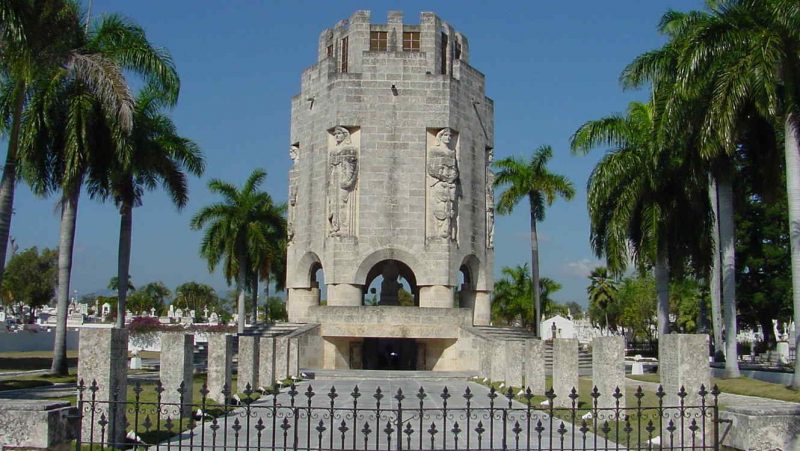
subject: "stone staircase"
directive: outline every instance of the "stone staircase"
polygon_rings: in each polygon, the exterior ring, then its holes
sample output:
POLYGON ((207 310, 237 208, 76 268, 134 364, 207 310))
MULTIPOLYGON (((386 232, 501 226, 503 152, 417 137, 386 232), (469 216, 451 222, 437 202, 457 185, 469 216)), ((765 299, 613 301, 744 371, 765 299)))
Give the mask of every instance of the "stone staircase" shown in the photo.
MULTIPOLYGON (((508 327, 474 326, 473 328, 482 335, 490 339, 511 340, 530 339, 536 337, 532 332, 522 328, 508 327)), ((583 376, 590 376, 592 371, 592 357, 591 352, 583 349, 579 349, 579 374, 583 376)), ((552 374, 553 362, 553 349, 552 342, 548 340, 544 342, 545 370, 546 374, 552 374)))
POLYGON ((289 334, 306 325, 306 323, 277 322, 279 323, 260 323, 255 326, 250 325, 245 328, 244 336, 245 335, 281 336, 289 334))

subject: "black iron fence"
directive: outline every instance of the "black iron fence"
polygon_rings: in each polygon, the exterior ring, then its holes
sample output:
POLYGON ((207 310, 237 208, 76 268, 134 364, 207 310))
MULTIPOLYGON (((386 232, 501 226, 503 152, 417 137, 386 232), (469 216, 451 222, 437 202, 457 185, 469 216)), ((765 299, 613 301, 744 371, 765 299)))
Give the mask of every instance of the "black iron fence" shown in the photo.
POLYGON ((175 389, 181 400, 176 402, 162 402, 166 388, 159 382, 148 384, 137 383, 129 389, 132 396, 123 402, 118 393, 111 393, 111 400, 99 401, 97 383, 86 385, 80 380, 78 387, 78 405, 83 426, 76 443, 76 450, 114 448, 182 450, 261 450, 409 450, 582 449, 605 450, 636 449, 719 449, 719 390, 702 387, 696 393, 682 389, 671 397, 660 387, 654 392, 641 388, 613 391, 612 407, 601 407, 605 401, 596 387, 582 396, 573 388, 564 407, 557 406, 559 400, 551 389, 543 396, 535 396, 530 390, 500 389, 469 383, 461 392, 453 393, 446 388, 431 394, 421 387, 415 393, 404 393, 401 388, 388 394, 379 388, 365 393, 357 386, 344 394, 331 385, 318 394, 310 384, 292 385, 281 390, 261 393, 247 388, 241 395, 222 390, 229 402, 219 404, 211 401, 206 384, 197 388, 197 402, 186 404, 190 387, 181 386, 175 389), (123 418, 114 423, 114 411, 123 418))

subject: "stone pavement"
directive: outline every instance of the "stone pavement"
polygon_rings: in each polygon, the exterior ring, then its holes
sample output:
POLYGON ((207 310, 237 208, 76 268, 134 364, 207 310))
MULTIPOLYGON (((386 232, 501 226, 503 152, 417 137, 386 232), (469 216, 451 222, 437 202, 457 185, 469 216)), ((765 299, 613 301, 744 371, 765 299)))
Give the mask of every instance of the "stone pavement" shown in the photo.
MULTIPOLYGON (((394 398, 400 388, 405 397, 402 401, 403 449, 467 449, 467 439, 470 449, 501 449, 506 448, 556 449, 562 446, 557 429, 563 423, 558 418, 551 421, 547 412, 532 410, 531 423, 527 423, 527 405, 514 401, 507 411, 508 399, 498 394, 490 411, 489 388, 469 381, 382 378, 384 379, 315 380, 298 383, 294 411, 286 389, 275 399, 269 396, 252 404, 249 416, 244 409, 239 409, 226 418, 220 418, 215 436, 210 424, 171 440, 169 446, 199 449, 202 441, 209 450, 212 444, 218 448, 233 449, 237 447, 270 448, 274 445, 278 449, 291 448, 295 441, 299 449, 386 449, 396 447, 397 431, 393 429, 390 443, 385 432, 387 421, 396 430, 398 400, 394 398), (427 395, 420 410, 417 395, 421 387, 427 395), (331 415, 331 388, 336 389, 335 410, 331 415), (463 396, 468 388, 471 393, 469 416, 466 409, 467 401, 463 396), (383 395, 379 408, 374 395, 379 387, 383 395), (310 386, 314 392, 310 406, 306 394, 310 386), (360 394, 355 401, 351 394, 356 385, 360 394), (263 420, 265 428, 259 433, 256 425, 263 420), (273 401, 278 406, 276 415, 272 416, 273 401), (540 420, 541 443, 536 429, 540 420), (442 398, 445 387, 450 396, 442 398), (454 435, 456 421, 459 433, 454 435)), ((582 434, 567 422, 563 442, 564 448, 572 448, 572 432, 579 438, 582 434)), ((595 439, 592 434, 586 434, 587 446, 591 447, 595 439)), ((582 442, 575 442, 576 447, 583 447, 582 442)), ((598 438, 598 445, 606 442, 598 438)))

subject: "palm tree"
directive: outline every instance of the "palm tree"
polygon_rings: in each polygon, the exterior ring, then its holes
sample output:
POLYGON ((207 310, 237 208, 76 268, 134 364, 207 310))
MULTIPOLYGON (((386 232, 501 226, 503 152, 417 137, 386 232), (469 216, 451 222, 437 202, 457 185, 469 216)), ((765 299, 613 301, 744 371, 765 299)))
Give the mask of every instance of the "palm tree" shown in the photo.
MULTIPOLYGON (((109 281, 107 288, 110 290, 119 291, 119 276, 112 276, 109 281)), ((135 287, 132 283, 132 279, 130 275, 128 275, 127 280, 127 286, 126 291, 135 291, 135 287)))
MULTIPOLYGON (((723 146, 706 150, 715 154, 722 152, 731 153, 740 138, 741 116, 753 106, 763 116, 783 125, 789 217, 793 296, 794 322, 800 325, 800 232, 800 173, 800 52, 800 9, 795 1, 779 0, 725 0, 708 3, 710 11, 706 19, 687 30, 688 45, 682 55, 681 83, 690 86, 710 72, 714 74, 713 95, 709 107, 709 113, 703 125, 706 139, 718 139, 723 146)), ((796 359, 791 388, 800 389, 800 359, 796 359)), ((729 353, 726 361, 736 356, 729 353)), ((800 333, 795 344, 800 345, 800 333)), ((728 350, 736 345, 728 343, 728 350)))
POLYGON ((200 148, 193 141, 179 136, 172 120, 160 110, 165 106, 165 95, 154 87, 148 86, 137 95, 132 134, 123 143, 131 148, 118 155, 130 157, 115 161, 109 173, 108 186, 100 188, 104 196, 112 196, 120 212, 120 231, 118 261, 118 297, 116 327, 125 327, 126 300, 132 236, 133 207, 141 205, 144 190, 153 190, 160 184, 168 192, 171 199, 178 209, 183 208, 188 200, 188 189, 185 170, 194 175, 200 176, 205 168, 200 148))
POLYGON ((542 313, 539 284, 539 272, 537 222, 544 220, 546 206, 550 206, 559 195, 567 200, 571 200, 575 193, 573 185, 566 177, 550 172, 546 165, 553 155, 551 146, 544 145, 535 150, 530 160, 526 161, 515 157, 510 157, 494 162, 495 167, 499 169, 494 182, 495 187, 508 187, 500 196, 498 200, 497 210, 498 214, 510 214, 519 201, 527 197, 529 205, 531 245, 531 261, 532 275, 531 279, 532 293, 532 299, 534 308, 533 323, 534 331, 539 338, 541 334, 540 327, 542 313))
POLYGON ((598 309, 604 313, 604 326, 607 330, 616 329, 616 324, 612 324, 609 320, 608 310, 615 304, 618 289, 615 281, 610 275, 606 267, 597 267, 591 271, 589 278, 591 282, 587 289, 589 304, 590 308, 598 309))
POLYGON ((61 191, 61 218, 59 252, 59 269, 57 295, 57 321, 52 374, 66 374, 66 318, 78 203, 82 186, 86 185, 91 194, 102 193, 114 160, 131 157, 117 155, 129 151, 124 143, 132 128, 132 97, 123 70, 143 77, 147 85, 157 86, 171 104, 177 99, 178 83, 177 73, 166 51, 152 47, 140 26, 112 14, 96 21, 92 27, 80 28, 71 51, 70 65, 61 68, 31 96, 31 122, 46 124, 41 133, 31 134, 23 149, 33 163, 28 167, 29 181, 38 194, 61 191), (91 76, 77 76, 76 72, 86 72, 91 76))
POLYGON ((502 267, 501 272, 503 277, 495 283, 494 292, 494 297, 491 308, 493 321, 512 325, 518 320, 523 327, 532 324, 534 319, 532 308, 530 273, 527 263, 513 267, 502 267))
POLYGON ((252 270, 249 276, 254 322, 257 318, 257 301, 259 280, 263 280, 265 284, 265 299, 269 297, 269 288, 271 281, 271 276, 276 275, 277 288, 282 289, 285 281, 286 247, 287 226, 285 217, 287 209, 286 203, 275 205, 270 202, 259 207, 264 211, 259 212, 259 216, 269 219, 259 224, 259 232, 265 239, 254 241, 251 251, 253 256, 251 261, 252 270))
POLYGON ((40 0, 36 1, 8 0, 0 3, 0 123, 9 124, 8 130, 0 125, 0 135, 7 133, 8 145, 5 164, 0 182, 0 284, 2 282, 11 223, 16 180, 20 171, 19 162, 22 144, 26 135, 34 135, 40 132, 41 123, 26 121, 32 97, 36 89, 56 73, 66 68, 70 75, 86 82, 91 86, 98 86, 101 80, 92 78, 97 75, 87 71, 85 65, 74 64, 75 60, 94 61, 92 54, 77 56, 70 51, 75 47, 74 37, 80 28, 79 13, 75 2, 60 0, 40 0))
POLYGON ((669 288, 670 270, 683 269, 685 260, 703 261, 697 230, 705 230, 708 207, 705 196, 697 196, 705 190, 705 173, 695 160, 687 159, 673 148, 664 146, 659 138, 659 117, 652 103, 630 102, 626 116, 610 116, 587 122, 579 128, 571 138, 572 152, 585 152, 602 145, 609 145, 613 147, 601 160, 591 174, 588 186, 588 205, 591 222, 590 238, 596 255, 605 257, 610 271, 620 275, 630 260, 643 269, 652 265, 655 274, 658 304, 657 315, 660 335, 669 333, 669 288), (704 182, 698 187, 698 179, 704 182))
MULTIPOLYGON (((270 194, 257 190, 266 177, 266 172, 257 168, 247 179, 241 190, 230 184, 217 179, 212 180, 208 185, 210 191, 223 197, 223 201, 204 207, 191 219, 191 227, 195 230, 206 228, 201 246, 200 253, 208 262, 210 272, 222 261, 224 274, 229 284, 234 278, 238 295, 238 332, 243 334, 245 323, 245 296, 248 274, 254 266, 253 262, 258 260, 258 250, 268 248, 272 226, 276 229, 273 202, 270 194)), ((281 230, 286 230, 284 221, 281 230)))

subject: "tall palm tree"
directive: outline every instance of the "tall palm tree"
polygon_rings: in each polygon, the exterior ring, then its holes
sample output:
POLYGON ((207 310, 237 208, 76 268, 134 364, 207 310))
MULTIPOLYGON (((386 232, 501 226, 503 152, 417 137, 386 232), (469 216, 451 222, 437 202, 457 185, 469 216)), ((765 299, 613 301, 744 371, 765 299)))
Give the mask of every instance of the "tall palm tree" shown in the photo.
POLYGON ((588 299, 590 308, 594 307, 604 313, 604 326, 607 330, 616 329, 616 324, 612 324, 609 320, 608 310, 615 304, 616 297, 618 289, 615 281, 610 275, 606 267, 597 267, 592 270, 589 277, 591 282, 587 289, 588 299))
MULTIPOLYGON (((195 230, 205 229, 200 252, 207 261, 211 272, 222 262, 224 274, 229 284, 234 278, 238 295, 238 332, 243 334, 245 323, 245 293, 247 289, 247 277, 258 257, 257 250, 267 248, 271 230, 264 225, 274 225, 275 218, 272 197, 258 188, 266 177, 266 172, 257 168, 248 178, 240 190, 228 183, 217 179, 212 180, 208 185, 211 192, 222 196, 224 200, 202 208, 191 220, 191 227, 195 230)), ((282 231, 286 230, 284 221, 282 231)))
POLYGON ((494 292, 494 297, 491 308, 493 321, 500 322, 511 325, 519 320, 523 327, 533 324, 534 317, 531 307, 532 303, 531 294, 531 278, 528 263, 511 267, 502 267, 501 272, 503 277, 495 283, 494 292))
POLYGON ((705 190, 705 174, 694 160, 684 158, 672 148, 665 146, 659 138, 659 117, 653 103, 630 102, 626 116, 609 116, 583 124, 570 139, 573 152, 586 152, 593 148, 609 144, 612 148, 601 160, 591 174, 588 186, 588 205, 591 222, 590 240, 597 255, 605 257, 610 271, 619 275, 631 260, 641 268, 653 267, 656 282, 658 305, 657 313, 660 336, 669 333, 669 288, 670 270, 679 270, 690 256, 696 261, 703 261, 697 231, 706 226, 708 205, 704 196, 697 196, 705 190), (704 180, 698 189, 698 178, 704 180))
POLYGON ((559 195, 569 201, 573 197, 575 192, 572 183, 564 176, 550 172, 546 166, 552 155, 552 147, 544 145, 535 150, 530 160, 524 160, 514 157, 505 158, 494 163, 495 167, 499 169, 494 182, 494 187, 508 187, 500 196, 498 200, 497 210, 498 214, 510 214, 523 197, 528 199, 530 217, 532 288, 532 298, 534 309, 534 330, 537 336, 541 337, 540 327, 542 311, 540 298, 537 223, 545 219, 545 206, 550 206, 559 195))
POLYGON ((282 289, 285 279, 286 249, 287 226, 286 221, 287 204, 283 203, 277 205, 269 203, 261 206, 262 210, 258 215, 269 219, 259 224, 260 232, 264 239, 253 243, 252 253, 253 257, 251 261, 252 270, 249 276, 254 323, 257 319, 257 301, 259 280, 263 280, 265 284, 265 298, 269 298, 269 289, 272 277, 275 274, 278 289, 282 289))
POLYGON ((86 185, 90 193, 101 193, 114 160, 132 157, 118 154, 129 151, 124 142, 130 134, 133 120, 133 98, 124 71, 138 75, 149 85, 157 86, 171 104, 177 99, 179 84, 177 74, 169 56, 165 51, 152 46, 139 26, 118 16, 110 15, 97 20, 91 27, 80 27, 70 54, 72 62, 54 73, 30 99, 35 111, 27 115, 34 122, 47 124, 43 133, 31 133, 31 139, 23 142, 27 158, 33 161, 28 171, 34 189, 39 195, 60 190, 61 218, 59 252, 59 269, 57 295, 57 321, 52 374, 66 374, 66 318, 78 203, 82 186, 86 185), (77 76, 75 72, 86 72, 92 76, 77 76))
POLYGON ((183 208, 188 200, 187 177, 184 170, 196 176, 201 175, 204 169, 203 157, 199 148, 193 141, 179 136, 172 120, 162 112, 165 102, 164 94, 154 87, 148 86, 137 95, 132 133, 123 143, 130 148, 117 156, 126 157, 114 162, 109 172, 108 186, 99 187, 105 197, 112 197, 120 212, 120 226, 118 264, 118 297, 116 327, 124 328, 132 235, 133 209, 141 204, 145 190, 154 190, 160 184, 168 193, 172 201, 179 209, 183 208))
MULTIPOLYGON (((710 11, 707 19, 689 29, 687 35, 688 45, 683 53, 680 77, 683 84, 690 85, 710 72, 714 74, 713 94, 704 126, 704 138, 719 138, 723 149, 709 148, 711 152, 731 152, 739 140, 742 115, 754 105, 760 114, 783 125, 789 217, 794 317, 795 324, 800 324, 800 215, 800 52, 800 8, 794 0, 720 0, 707 3, 710 11)), ((800 359, 796 359, 791 388, 800 389, 800 359)), ((800 334, 795 344, 800 346, 800 334)))

